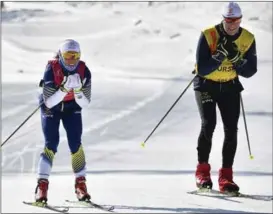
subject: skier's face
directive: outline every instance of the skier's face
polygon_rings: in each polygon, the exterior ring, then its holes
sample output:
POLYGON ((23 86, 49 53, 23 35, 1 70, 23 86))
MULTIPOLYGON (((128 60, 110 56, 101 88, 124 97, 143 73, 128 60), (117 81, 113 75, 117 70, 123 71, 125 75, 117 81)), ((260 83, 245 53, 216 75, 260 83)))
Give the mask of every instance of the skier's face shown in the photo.
POLYGON ((69 51, 61 53, 63 59, 66 65, 71 66, 76 65, 78 62, 80 58, 80 53, 78 52, 72 51, 69 51))
POLYGON ((224 18, 223 23, 224 30, 225 30, 227 34, 233 36, 231 35, 235 35, 238 31, 240 26, 241 20, 242 17, 237 17, 239 18, 224 18))

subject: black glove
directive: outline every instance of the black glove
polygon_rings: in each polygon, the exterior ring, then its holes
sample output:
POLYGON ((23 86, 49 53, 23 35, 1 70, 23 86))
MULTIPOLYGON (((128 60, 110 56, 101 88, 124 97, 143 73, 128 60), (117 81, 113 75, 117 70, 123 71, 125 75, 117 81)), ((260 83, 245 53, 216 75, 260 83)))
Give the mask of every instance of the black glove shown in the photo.
POLYGON ((228 52, 228 57, 227 55, 228 60, 232 63, 236 63, 240 58, 240 51, 239 53, 237 45, 233 42, 231 41, 227 41, 226 47, 228 52))
POLYGON ((221 37, 218 42, 216 51, 212 56, 213 59, 219 62, 222 62, 228 55, 228 51, 226 45, 227 45, 227 41, 226 37, 221 37))
POLYGON ((228 60, 232 63, 235 68, 237 68, 242 67, 245 63, 246 65, 247 60, 242 58, 241 59, 241 54, 239 50, 238 49, 237 44, 236 46, 235 42, 227 42, 228 57, 227 55, 228 60))

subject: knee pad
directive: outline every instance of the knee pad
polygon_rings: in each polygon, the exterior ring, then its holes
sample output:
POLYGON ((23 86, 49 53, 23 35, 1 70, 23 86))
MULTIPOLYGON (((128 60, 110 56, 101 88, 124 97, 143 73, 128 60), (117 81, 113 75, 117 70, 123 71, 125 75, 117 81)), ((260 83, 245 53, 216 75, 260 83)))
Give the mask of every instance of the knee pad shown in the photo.
POLYGON ((52 165, 55 153, 51 150, 46 147, 45 146, 43 153, 40 155, 47 161, 48 161, 49 164, 52 165))
POLYGON ((74 173, 80 172, 80 171, 84 169, 86 164, 85 160, 85 156, 82 145, 80 145, 79 150, 78 148, 77 152, 71 154, 72 158, 72 166, 74 173))

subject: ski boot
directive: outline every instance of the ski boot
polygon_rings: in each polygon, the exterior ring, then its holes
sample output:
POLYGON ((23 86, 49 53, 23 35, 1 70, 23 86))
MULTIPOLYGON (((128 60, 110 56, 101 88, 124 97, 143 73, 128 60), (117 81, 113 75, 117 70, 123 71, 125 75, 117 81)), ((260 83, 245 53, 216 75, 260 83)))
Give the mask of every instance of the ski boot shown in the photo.
POLYGON ((75 187, 75 192, 77 197, 79 201, 87 201, 91 199, 91 196, 88 194, 86 185, 86 181, 85 177, 81 176, 81 177, 76 178, 75 187))
POLYGON ((199 163, 197 166, 197 168, 195 174, 196 182, 196 186, 200 189, 212 189, 213 184, 210 175, 210 168, 211 170, 210 164, 206 163, 199 163))
POLYGON ((218 177, 219 188, 220 192, 225 193, 238 193, 239 191, 239 187, 233 180, 233 172, 232 168, 221 168, 219 171, 219 179, 218 177))
POLYGON ((39 179, 38 182, 37 186, 35 190, 35 198, 36 202, 42 202, 46 203, 48 199, 47 200, 47 196, 49 181, 46 179, 39 179))

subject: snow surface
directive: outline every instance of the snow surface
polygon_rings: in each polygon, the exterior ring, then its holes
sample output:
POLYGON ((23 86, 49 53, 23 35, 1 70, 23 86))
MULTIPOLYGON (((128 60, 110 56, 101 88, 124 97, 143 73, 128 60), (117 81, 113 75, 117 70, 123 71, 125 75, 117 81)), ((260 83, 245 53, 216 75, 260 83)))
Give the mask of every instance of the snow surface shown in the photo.
MULTIPOLYGON (((145 149, 139 145, 149 134, 191 80, 197 42, 202 29, 220 22, 223 2, 158 2, 151 5, 146 2, 100 3, 84 2, 80 3, 48 2, 5 2, 6 7, 2 12, 1 40, 2 56, 1 66, 2 76, 2 143, 37 106, 38 84, 43 74, 46 63, 53 55, 61 41, 67 38, 74 38, 80 42, 82 50, 82 58, 92 71, 92 102, 88 109, 83 110, 84 122, 83 141, 88 167, 88 188, 95 202, 106 204, 115 205, 118 213, 128 212, 231 213, 272 213, 272 201, 267 202, 240 198, 213 198, 190 195, 185 192, 195 189, 194 173, 197 161, 196 145, 200 127, 200 120, 192 87, 185 94, 147 142, 145 149)), ((254 33, 256 37, 258 60, 258 73, 251 79, 240 78, 245 88, 243 95, 252 152, 255 160, 250 160, 242 115, 239 122, 238 146, 234 167, 234 177, 244 194, 272 195, 272 2, 240 2, 244 16, 242 25, 254 33)), ((36 113, 2 148, 2 187, 1 208, 3 213, 51 212, 43 209, 23 205, 22 200, 29 201, 34 200, 34 190, 36 186, 36 174, 37 162, 44 143, 40 122, 40 114, 36 113)), ((60 206, 64 204, 65 199, 75 200, 74 189, 74 176, 71 169, 71 159, 64 130, 61 126, 60 131, 61 135, 59 149, 55 157, 49 189, 49 203, 60 206)), ((221 166, 221 153, 223 137, 223 127, 218 113, 218 123, 214 135, 210 160, 214 185, 217 190, 217 172, 221 166)), ((71 213, 100 212, 96 209, 70 208, 71 213)))

